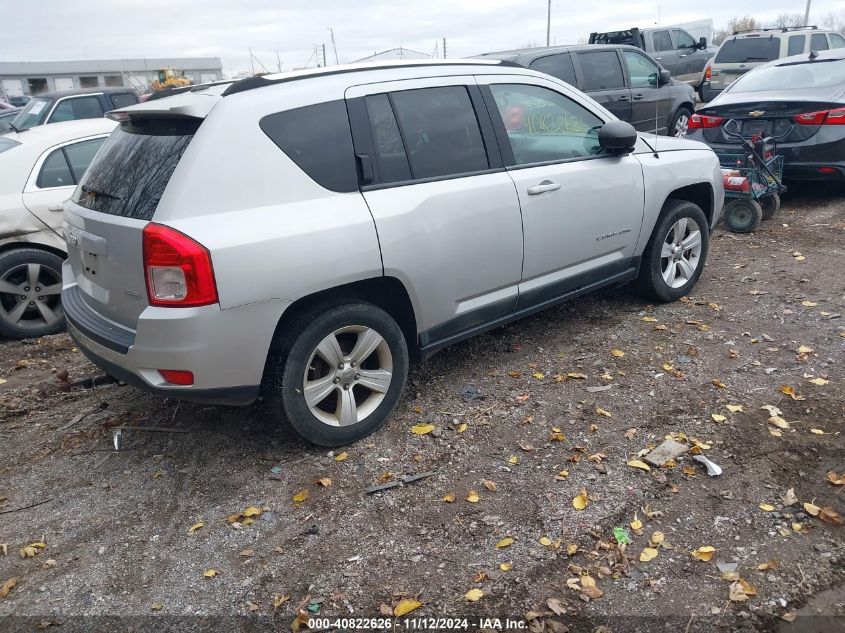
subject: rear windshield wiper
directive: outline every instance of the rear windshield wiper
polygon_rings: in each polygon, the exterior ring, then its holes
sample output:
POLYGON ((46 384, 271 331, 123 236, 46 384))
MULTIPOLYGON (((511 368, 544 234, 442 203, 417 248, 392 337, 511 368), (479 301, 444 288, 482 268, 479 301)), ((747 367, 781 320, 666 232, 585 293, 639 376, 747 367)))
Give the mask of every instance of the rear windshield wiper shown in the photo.
POLYGON ((97 189, 93 187, 86 185, 82 185, 81 190, 86 193, 94 194, 95 196, 99 196, 115 200, 121 200, 120 197, 97 189))

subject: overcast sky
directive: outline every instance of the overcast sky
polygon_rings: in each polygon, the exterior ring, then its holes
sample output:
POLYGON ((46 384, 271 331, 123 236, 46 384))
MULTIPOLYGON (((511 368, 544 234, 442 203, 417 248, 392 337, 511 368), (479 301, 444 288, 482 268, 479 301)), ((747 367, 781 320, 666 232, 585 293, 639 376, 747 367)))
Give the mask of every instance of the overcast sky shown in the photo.
MULTIPOLYGON (((307 65, 316 45, 325 43, 330 64, 334 60, 328 27, 333 27, 341 63, 401 45, 430 55, 443 37, 447 38, 447 57, 469 56, 481 52, 545 44, 546 0, 63 0, 0 0, 0 61, 12 61, 197 56, 220 56, 226 74, 250 69, 248 49, 270 70, 276 70, 276 50, 285 70, 307 65)), ((804 13, 805 0, 684 0, 658 1, 594 0, 552 0, 551 43, 576 43, 592 31, 633 26, 647 26, 713 18, 717 29, 732 17, 748 14, 766 22, 781 13, 804 13)), ((810 23, 820 23, 832 10, 845 16, 845 0, 812 0, 810 23)))

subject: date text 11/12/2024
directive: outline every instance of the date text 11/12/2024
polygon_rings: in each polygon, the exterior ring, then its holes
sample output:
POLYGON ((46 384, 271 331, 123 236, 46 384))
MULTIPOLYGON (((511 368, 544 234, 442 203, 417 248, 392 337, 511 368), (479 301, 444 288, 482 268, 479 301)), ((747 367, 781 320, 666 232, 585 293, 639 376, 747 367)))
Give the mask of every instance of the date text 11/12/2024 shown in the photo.
POLYGON ((313 630, 335 629, 341 632, 346 631, 406 629, 412 631, 442 631, 457 630, 461 631, 482 629, 507 630, 520 630, 527 629, 527 622, 521 618, 444 618, 432 617, 388 618, 381 617, 371 618, 362 617, 358 618, 310 618, 307 623, 308 627, 313 630))

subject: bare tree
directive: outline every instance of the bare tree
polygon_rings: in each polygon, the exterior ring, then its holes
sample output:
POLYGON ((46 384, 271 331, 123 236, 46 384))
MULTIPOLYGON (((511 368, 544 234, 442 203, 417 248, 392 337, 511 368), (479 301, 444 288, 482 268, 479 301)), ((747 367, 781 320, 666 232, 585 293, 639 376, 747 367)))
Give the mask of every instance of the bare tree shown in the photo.
POLYGON ((775 28, 796 27, 804 26, 804 16, 799 13, 783 13, 778 15, 776 19, 772 22, 770 26, 775 28))
POLYGON ((718 45, 733 34, 738 32, 754 30, 761 26, 754 17, 747 15, 740 17, 735 17, 728 21, 726 28, 714 31, 714 44, 718 45))
POLYGON ((840 33, 845 35, 845 10, 838 13, 834 12, 829 12, 822 21, 822 25, 826 28, 840 33))

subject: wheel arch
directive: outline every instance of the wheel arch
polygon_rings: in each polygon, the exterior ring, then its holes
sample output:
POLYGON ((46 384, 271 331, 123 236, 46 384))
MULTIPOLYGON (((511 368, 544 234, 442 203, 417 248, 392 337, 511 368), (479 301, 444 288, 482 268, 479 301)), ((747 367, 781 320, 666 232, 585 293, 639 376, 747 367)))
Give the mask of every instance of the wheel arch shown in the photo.
POLYGON ((0 255, 10 251, 22 249, 30 249, 41 250, 55 255, 63 260, 67 258, 67 253, 59 248, 36 242, 28 242, 16 240, 0 244, 0 255))
POLYGON ((700 182, 681 187, 674 190, 669 193, 663 203, 661 210, 661 214, 670 200, 683 200, 694 203, 702 209, 708 222, 708 227, 712 225, 714 209, 714 193, 711 184, 706 182, 700 182))

